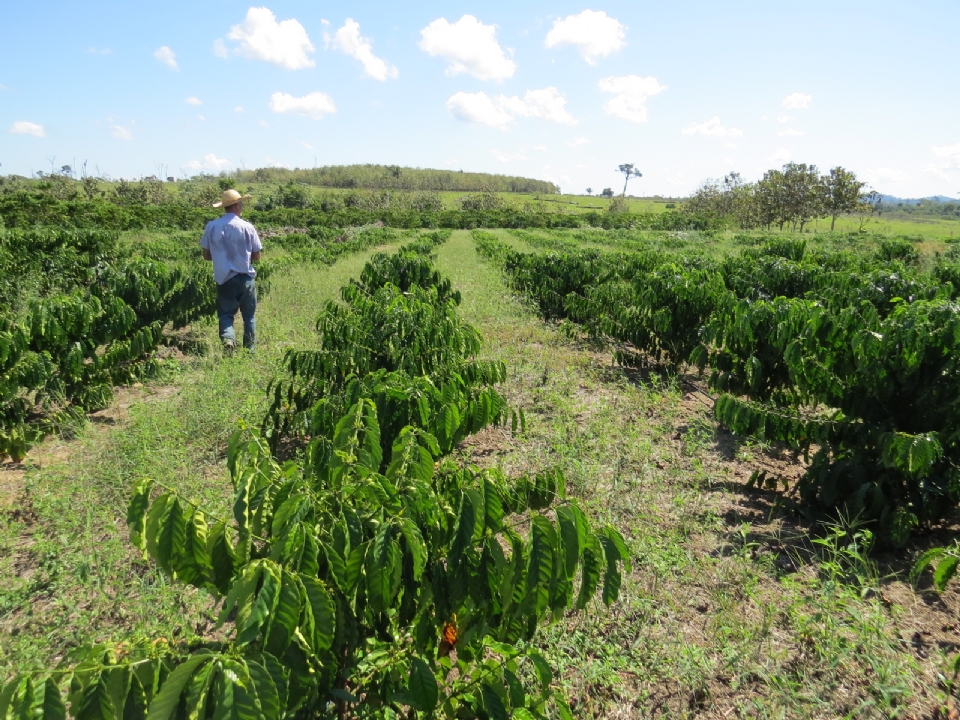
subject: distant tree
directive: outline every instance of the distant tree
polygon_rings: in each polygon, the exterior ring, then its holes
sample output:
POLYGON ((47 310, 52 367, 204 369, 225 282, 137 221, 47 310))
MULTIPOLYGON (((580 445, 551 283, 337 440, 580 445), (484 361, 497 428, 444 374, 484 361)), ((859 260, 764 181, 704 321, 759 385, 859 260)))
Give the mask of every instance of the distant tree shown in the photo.
POLYGON ((793 223, 795 227, 799 224, 799 229, 802 233, 806 223, 813 219, 823 216, 823 197, 821 189, 819 171, 815 165, 808 165, 801 163, 787 163, 783 169, 783 176, 786 189, 787 220, 793 223))
POLYGON ((589 187, 585 189, 585 191, 588 196, 591 195, 592 195, 593 189, 589 187))
POLYGON ((839 215, 858 212, 861 204, 865 199, 864 189, 867 183, 858 180, 854 173, 839 166, 832 169, 820 179, 825 213, 831 217, 831 232, 834 231, 836 219, 839 215))
POLYGON ((614 195, 613 189, 609 188, 605 188, 601 193, 602 196, 612 198, 614 195))
POLYGON ((621 164, 617 170, 625 175, 625 182, 622 195, 625 196, 629 180, 634 177, 638 178, 642 177, 642 173, 637 169, 635 168, 634 164, 621 164))

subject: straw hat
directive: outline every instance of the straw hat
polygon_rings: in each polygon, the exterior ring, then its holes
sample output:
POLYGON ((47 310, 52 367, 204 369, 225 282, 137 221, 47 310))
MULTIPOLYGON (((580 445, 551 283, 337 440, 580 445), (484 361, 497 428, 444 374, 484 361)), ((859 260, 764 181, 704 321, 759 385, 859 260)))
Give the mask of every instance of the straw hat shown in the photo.
POLYGON ((223 207, 228 207, 240 201, 248 199, 252 197, 250 194, 242 195, 237 191, 233 189, 230 189, 223 191, 221 201, 213 203, 212 207, 216 208, 223 207))

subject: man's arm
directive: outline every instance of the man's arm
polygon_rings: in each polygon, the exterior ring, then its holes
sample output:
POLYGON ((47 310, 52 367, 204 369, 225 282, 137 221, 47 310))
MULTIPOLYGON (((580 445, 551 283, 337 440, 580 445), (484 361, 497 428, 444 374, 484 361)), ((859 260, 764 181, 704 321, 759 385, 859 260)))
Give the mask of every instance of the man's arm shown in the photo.
POLYGON ((255 251, 251 253, 250 259, 251 263, 260 261, 261 255, 261 251, 255 251))
POLYGON ((203 258, 207 261, 212 261, 212 256, 210 250, 207 248, 202 248, 203 258))

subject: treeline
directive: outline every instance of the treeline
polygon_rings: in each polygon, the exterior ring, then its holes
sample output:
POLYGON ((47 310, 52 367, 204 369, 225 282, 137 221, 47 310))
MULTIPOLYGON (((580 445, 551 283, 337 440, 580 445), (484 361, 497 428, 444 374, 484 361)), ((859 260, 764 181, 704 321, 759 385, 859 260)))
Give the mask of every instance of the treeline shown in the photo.
POLYGON ((413 191, 455 191, 472 192, 486 190, 497 192, 556 194, 561 190, 555 183, 516 176, 447 170, 414 168, 390 165, 365 164, 361 165, 329 166, 307 169, 265 168, 253 170, 239 170, 228 175, 238 182, 253 183, 301 183, 309 186, 348 189, 387 189, 413 191))
POLYGON ((858 179, 854 173, 839 166, 822 175, 816 166, 799 163, 787 163, 781 170, 769 169, 760 181, 753 183, 745 182, 738 172, 730 173, 721 180, 709 179, 684 203, 684 211, 718 220, 745 230, 776 227, 782 231, 786 225, 802 232, 809 222, 824 218, 831 218, 831 232, 838 217, 853 214, 868 215, 882 210, 879 194, 868 189, 867 183, 858 179))
MULTIPOLYGON (((548 228, 602 227, 608 229, 630 228, 644 230, 710 230, 718 224, 714 219, 696 214, 669 211, 661 213, 638 213, 595 211, 573 214, 543 211, 539 208, 489 206, 479 199, 475 204, 463 203, 460 209, 418 209, 400 206, 370 207, 331 206, 326 210, 322 207, 274 207, 268 210, 250 209, 244 216, 256 224, 306 228, 318 227, 343 228, 377 224, 401 229, 548 228)), ((49 194, 22 190, 0 195, 0 227, 25 229, 40 226, 55 226, 79 229, 132 230, 171 229, 200 231, 206 222, 220 215, 220 211, 210 207, 190 207, 178 204, 156 205, 129 204, 119 205, 101 198, 92 200, 78 199, 60 200, 49 194)))

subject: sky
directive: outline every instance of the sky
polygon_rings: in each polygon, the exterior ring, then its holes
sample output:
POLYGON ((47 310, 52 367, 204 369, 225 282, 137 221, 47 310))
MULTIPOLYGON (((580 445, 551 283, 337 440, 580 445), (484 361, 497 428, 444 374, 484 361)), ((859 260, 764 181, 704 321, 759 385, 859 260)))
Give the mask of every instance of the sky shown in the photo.
POLYGON ((377 163, 520 175, 554 181, 567 193, 623 188, 619 165, 632 162, 644 175, 630 182, 629 194, 683 197, 705 180, 735 170, 751 181, 789 161, 851 169, 878 191, 903 197, 960 196, 960 94, 956 90, 960 1, 808 0, 696 0, 607 2, 589 5, 563 0, 392 3, 355 1, 349 4, 279 0, 261 6, 235 1, 139 3, 113 1, 60 2, 4 3, 0 22, 0 173, 30 175, 69 165, 90 175, 133 178, 159 174, 180 178, 241 168, 377 163))

